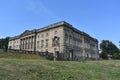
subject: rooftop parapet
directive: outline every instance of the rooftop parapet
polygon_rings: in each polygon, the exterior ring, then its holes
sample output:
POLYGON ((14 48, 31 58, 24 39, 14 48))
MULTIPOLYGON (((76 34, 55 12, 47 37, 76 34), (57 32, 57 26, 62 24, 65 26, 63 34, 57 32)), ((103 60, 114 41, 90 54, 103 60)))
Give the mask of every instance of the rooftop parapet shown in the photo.
POLYGON ((65 26, 70 28, 76 32, 77 32, 83 35, 88 37, 97 42, 98 42, 98 40, 92 37, 88 34, 75 28, 70 24, 65 21, 62 21, 55 23, 47 26, 39 29, 29 30, 25 30, 21 35, 10 38, 10 40, 16 39, 22 36, 31 34, 36 32, 40 32, 48 29, 54 28, 60 26, 65 25, 65 26), (24 33, 25 33, 25 34, 24 35, 24 33))

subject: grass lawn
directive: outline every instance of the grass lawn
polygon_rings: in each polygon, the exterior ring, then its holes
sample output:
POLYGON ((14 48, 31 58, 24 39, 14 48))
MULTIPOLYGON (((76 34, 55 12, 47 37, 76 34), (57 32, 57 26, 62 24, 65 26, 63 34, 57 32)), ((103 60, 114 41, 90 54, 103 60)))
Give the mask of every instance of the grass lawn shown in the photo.
POLYGON ((50 61, 43 59, 39 58, 41 59, 23 59, 7 58, 3 57, 5 58, 0 58, 0 80, 120 80, 120 60, 116 60, 96 61, 87 61, 83 63, 84 62, 68 61, 50 61))
POLYGON ((32 54, 21 54, 9 53, 2 52, 2 54, 0 51, 0 58, 4 58, 13 59, 43 59, 41 60, 46 59, 38 55, 32 54))

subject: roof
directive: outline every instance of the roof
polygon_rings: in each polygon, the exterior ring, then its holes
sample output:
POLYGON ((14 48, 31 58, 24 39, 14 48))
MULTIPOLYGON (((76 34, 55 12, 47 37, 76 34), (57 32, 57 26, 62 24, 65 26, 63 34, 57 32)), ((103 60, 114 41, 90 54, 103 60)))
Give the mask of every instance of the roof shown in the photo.
POLYGON ((39 32, 53 28, 60 26, 65 25, 65 26, 70 28, 76 32, 80 33, 81 35, 81 33, 86 36, 87 36, 92 39, 98 42, 98 40, 92 37, 88 34, 75 28, 70 24, 65 21, 62 21, 52 24, 49 25, 39 29, 29 30, 25 30, 21 35, 10 38, 11 39, 9 40, 18 38, 22 36, 23 36, 37 32, 39 32))
POLYGON ((10 37, 9 40, 19 39, 17 38, 19 38, 19 34, 18 36, 10 37))

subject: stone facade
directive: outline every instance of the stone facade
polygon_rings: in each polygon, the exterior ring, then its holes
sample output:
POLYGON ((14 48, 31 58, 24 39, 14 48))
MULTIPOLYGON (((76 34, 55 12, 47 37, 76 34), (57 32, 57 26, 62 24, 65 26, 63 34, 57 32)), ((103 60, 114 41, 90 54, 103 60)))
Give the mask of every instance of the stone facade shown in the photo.
POLYGON ((54 56, 56 52, 58 52, 65 55, 64 57, 68 58, 68 57, 72 59, 73 57, 77 57, 92 58, 97 59, 99 58, 98 49, 98 43, 97 39, 93 38, 84 32, 78 30, 68 23, 64 21, 63 21, 56 23, 40 29, 31 30, 27 30, 20 35, 9 39, 8 49, 22 50, 29 51, 45 52, 47 51, 54 54, 54 56))

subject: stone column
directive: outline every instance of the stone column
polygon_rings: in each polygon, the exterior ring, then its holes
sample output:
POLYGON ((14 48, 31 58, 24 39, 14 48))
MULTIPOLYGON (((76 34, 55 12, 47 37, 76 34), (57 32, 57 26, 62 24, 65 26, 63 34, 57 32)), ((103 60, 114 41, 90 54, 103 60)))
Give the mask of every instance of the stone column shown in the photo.
POLYGON ((21 49, 22 51, 23 47, 23 39, 21 39, 21 45, 20 43, 21 49))
POLYGON ((27 37, 27 45, 26 43, 27 47, 27 51, 28 49, 28 43, 29 37, 27 37))
POLYGON ((23 51, 24 49, 24 37, 23 39, 23 51))
POLYGON ((21 38, 20 40, 20 51, 21 49, 21 38))
POLYGON ((26 50, 28 50, 28 36, 26 39, 26 50))
POLYGON ((37 33, 35 29, 35 31, 34 42, 34 55, 36 52, 36 39, 37 33))
POLYGON ((31 38, 31 49, 33 49, 33 35, 31 38))
POLYGON ((32 35, 31 37, 31 50, 32 48, 32 35))
POLYGON ((24 51, 26 47, 25 46, 25 37, 24 40, 24 51))
POLYGON ((25 38, 25 51, 27 48, 27 38, 25 38))
POLYGON ((31 49, 31 37, 29 37, 29 49, 31 49))
POLYGON ((21 39, 21 51, 23 48, 23 39, 21 39))
POLYGON ((82 35, 82 51, 83 49, 82 56, 84 62, 85 59, 85 43, 84 39, 85 41, 84 32, 82 35))
POLYGON ((30 43, 30 37, 28 37, 28 51, 30 47, 30 45, 29 47, 30 43))
POLYGON ((32 38, 32 52, 34 49, 34 35, 32 38))

